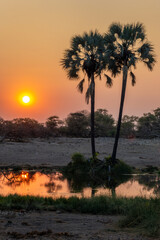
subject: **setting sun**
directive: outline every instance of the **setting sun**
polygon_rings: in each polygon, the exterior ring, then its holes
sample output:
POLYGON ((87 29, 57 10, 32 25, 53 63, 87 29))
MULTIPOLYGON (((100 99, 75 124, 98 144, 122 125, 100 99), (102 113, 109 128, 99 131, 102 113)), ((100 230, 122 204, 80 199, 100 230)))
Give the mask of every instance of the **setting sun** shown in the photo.
POLYGON ((17 94, 17 99, 21 106, 22 104, 23 108, 25 106, 30 107, 28 106, 32 106, 35 100, 34 94, 29 91, 22 91, 21 93, 17 94))
POLYGON ((24 96, 22 99, 23 102, 25 103, 29 103, 30 101, 30 97, 28 96, 24 96))

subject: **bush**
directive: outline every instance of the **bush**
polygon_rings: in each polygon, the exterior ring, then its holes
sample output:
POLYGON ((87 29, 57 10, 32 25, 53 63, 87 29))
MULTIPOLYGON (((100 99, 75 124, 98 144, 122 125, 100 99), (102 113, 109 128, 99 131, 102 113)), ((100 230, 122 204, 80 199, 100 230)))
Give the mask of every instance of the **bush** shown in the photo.
POLYGON ((82 164, 86 161, 83 155, 82 154, 77 152, 78 153, 74 153, 71 158, 72 158, 72 163, 75 164, 82 164))
POLYGON ((86 111, 79 111, 81 112, 70 113, 66 119, 66 125, 67 133, 66 131, 67 136, 72 137, 88 137, 90 130, 89 132, 90 125, 88 117, 88 112, 86 111))
POLYGON ((133 172, 132 167, 127 164, 121 160, 117 160, 117 162, 113 168, 113 172, 115 176, 127 174, 132 174, 133 172))
POLYGON ((121 160, 117 159, 116 160, 115 165, 113 165, 112 161, 111 156, 105 158, 107 168, 109 168, 110 165, 111 169, 111 173, 116 176, 122 175, 125 174, 132 174, 133 172, 133 168, 121 160))
POLYGON ((80 177, 84 178, 84 177, 89 171, 90 167, 90 163, 85 158, 82 154, 77 152, 72 155, 72 159, 66 167, 64 167, 63 172, 64 176, 70 179, 73 177, 80 177))

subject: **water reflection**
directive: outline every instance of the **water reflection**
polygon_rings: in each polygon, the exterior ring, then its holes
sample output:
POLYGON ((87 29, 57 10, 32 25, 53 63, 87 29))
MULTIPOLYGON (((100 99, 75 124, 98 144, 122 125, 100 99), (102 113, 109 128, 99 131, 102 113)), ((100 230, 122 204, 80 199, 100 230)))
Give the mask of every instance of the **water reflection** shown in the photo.
POLYGON ((26 171, 17 172, 9 171, 1 171, 0 174, 0 181, 6 185, 11 186, 13 188, 14 188, 21 185, 21 184, 25 182, 25 183, 29 185, 34 179, 34 175, 35 173, 30 172, 30 173, 26 171))
POLYGON ((141 176, 137 176, 139 177, 137 178, 140 185, 141 183, 147 191, 153 190, 153 193, 158 196, 160 195, 160 175, 145 175, 141 176))
POLYGON ((160 194, 160 176, 152 175, 148 175, 124 176, 118 179, 107 179, 102 182, 91 179, 87 176, 80 180, 77 176, 68 178, 68 179, 59 172, 54 172, 46 174, 44 173, 32 171, 23 171, 19 172, 7 171, 0 171, 0 194, 4 195, 13 194, 28 195, 48 197, 58 198, 59 197, 65 197, 67 198, 72 196, 83 197, 88 197, 102 195, 122 196, 131 197, 142 196, 149 197, 153 196, 154 197, 160 194))

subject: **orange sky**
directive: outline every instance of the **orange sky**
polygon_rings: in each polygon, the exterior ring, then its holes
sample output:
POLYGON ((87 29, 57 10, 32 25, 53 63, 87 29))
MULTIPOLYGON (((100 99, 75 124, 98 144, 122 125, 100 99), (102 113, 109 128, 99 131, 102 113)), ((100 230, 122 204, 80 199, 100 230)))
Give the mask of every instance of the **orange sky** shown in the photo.
MULTIPOLYGON (((6 0, 0 0, 0 80, 1 86, 0 101, 1 105, 0 112, 0 116, 6 119, 12 119, 16 117, 29 117, 44 121, 51 115, 57 115, 62 118, 66 117, 68 113, 89 108, 86 104, 84 96, 77 92, 76 87, 77 81, 67 79, 66 74, 61 68, 60 63, 64 50, 69 47, 71 37, 77 34, 81 34, 85 31, 98 29, 100 33, 105 33, 112 22, 131 23, 138 21, 144 23, 147 33, 148 39, 154 44, 157 57, 157 63, 153 72, 149 72, 143 65, 139 65, 136 71, 137 83, 135 87, 131 87, 130 81, 128 81, 124 114, 142 115, 144 112, 148 112, 160 106, 159 100, 160 84, 159 76, 160 76, 159 64, 160 38, 159 24, 160 20, 160 0, 136 0, 132 1, 126 0, 114 0, 110 1, 104 0, 6 0), (19 103, 18 98, 23 92, 27 92, 34 96, 33 104, 26 106, 19 103)), ((121 84, 121 77, 114 80, 114 84, 111 89, 107 89, 104 82, 97 79, 96 98, 96 108, 105 108, 116 117, 118 112, 120 98, 121 84)))

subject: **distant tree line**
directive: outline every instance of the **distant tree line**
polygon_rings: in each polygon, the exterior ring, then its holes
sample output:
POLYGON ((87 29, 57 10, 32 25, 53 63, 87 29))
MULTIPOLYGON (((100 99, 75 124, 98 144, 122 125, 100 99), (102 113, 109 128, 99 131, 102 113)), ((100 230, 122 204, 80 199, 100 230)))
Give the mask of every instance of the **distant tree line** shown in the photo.
MULTIPOLYGON (((45 123, 40 123, 34 119, 26 118, 18 118, 11 120, 5 120, 2 118, 0 118, 0 141, 6 140, 15 141, 22 141, 27 138, 39 138, 62 137, 80 137, 85 138, 90 137, 90 113, 87 111, 77 111, 79 112, 70 113, 65 120, 61 120, 58 116, 51 116, 47 119, 45 123)), ((141 117, 132 116, 124 115, 122 119, 122 123, 121 127, 120 136, 124 138, 160 138, 160 108, 156 108, 152 113, 146 113, 141 117)), ((111 114, 110 115, 106 109, 98 109, 95 113, 95 137, 114 137, 116 130, 116 122, 111 114)))

